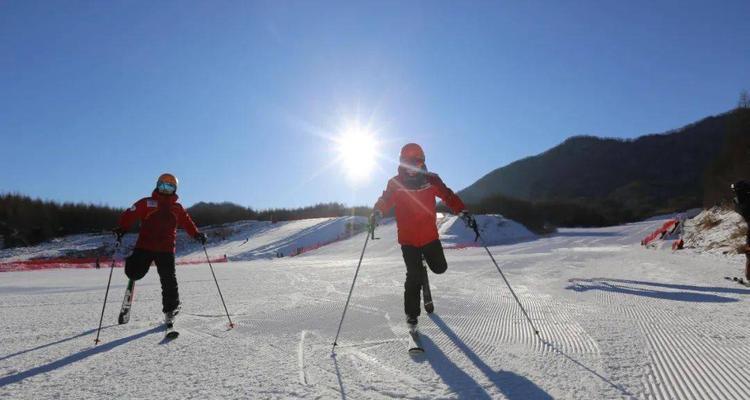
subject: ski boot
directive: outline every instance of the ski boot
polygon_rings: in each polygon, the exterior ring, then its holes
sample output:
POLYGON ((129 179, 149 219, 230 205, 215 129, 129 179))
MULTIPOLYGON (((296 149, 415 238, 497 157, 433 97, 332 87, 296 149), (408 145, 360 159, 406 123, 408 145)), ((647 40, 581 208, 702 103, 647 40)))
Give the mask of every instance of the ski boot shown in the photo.
POLYGON ((171 311, 163 313, 165 314, 165 325, 169 328, 173 327, 175 317, 178 315, 181 309, 181 304, 178 304, 176 308, 171 311))
POLYGON ((179 312, 182 306, 178 304, 176 308, 169 312, 164 313, 165 315, 165 341, 169 341, 175 339, 179 336, 179 332, 175 330, 174 325, 174 320, 176 316, 179 312))
POLYGON ((409 332, 409 345, 408 352, 413 355, 424 353, 424 349, 422 345, 421 338, 417 326, 418 320, 416 316, 407 316, 407 324, 409 332))

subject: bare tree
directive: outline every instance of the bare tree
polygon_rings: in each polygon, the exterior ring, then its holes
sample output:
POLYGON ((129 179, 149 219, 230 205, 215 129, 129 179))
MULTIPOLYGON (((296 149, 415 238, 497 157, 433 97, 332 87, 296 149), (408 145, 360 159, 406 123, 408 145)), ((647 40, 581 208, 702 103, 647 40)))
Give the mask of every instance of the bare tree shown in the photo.
POLYGON ((750 109, 750 95, 747 90, 742 90, 744 91, 741 91, 738 103, 738 108, 741 109, 750 109))

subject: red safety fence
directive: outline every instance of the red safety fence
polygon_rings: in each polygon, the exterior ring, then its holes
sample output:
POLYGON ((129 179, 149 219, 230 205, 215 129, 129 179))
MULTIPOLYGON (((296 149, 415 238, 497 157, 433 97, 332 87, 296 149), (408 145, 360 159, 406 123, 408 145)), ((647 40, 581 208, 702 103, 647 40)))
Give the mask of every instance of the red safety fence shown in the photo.
MULTIPOLYGON (((17 261, 0 263, 0 272, 23 271, 29 271, 49 269, 86 269, 97 268, 97 264, 102 268, 107 268, 111 265, 112 259, 101 258, 97 260, 97 258, 51 258, 47 259, 38 259, 17 261)), ((177 259, 176 265, 192 265, 205 263, 206 259, 194 260, 177 259)), ((211 259, 211 263, 216 263, 229 262, 225 256, 220 258, 211 259)), ((124 267, 124 260, 115 260, 115 267, 124 267)))

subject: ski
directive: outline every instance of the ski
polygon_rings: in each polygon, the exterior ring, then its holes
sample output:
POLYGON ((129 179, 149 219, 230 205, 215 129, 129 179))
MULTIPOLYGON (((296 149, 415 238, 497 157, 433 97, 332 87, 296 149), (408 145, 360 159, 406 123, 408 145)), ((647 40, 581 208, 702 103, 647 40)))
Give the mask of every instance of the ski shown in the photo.
POLYGON ((125 324, 129 322, 134 292, 134 287, 135 281, 129 279, 126 289, 120 313, 118 319, 118 324, 125 324))
POLYGON ((422 287, 424 308, 428 314, 432 314, 434 311, 434 306, 431 294, 431 291, 429 281, 427 268, 423 265, 424 272, 423 283, 422 287))
POLYGON ((409 328, 409 346, 408 351, 411 355, 424 353, 424 349, 422 345, 421 338, 416 326, 409 328))
POLYGON ((744 286, 749 287, 750 287, 750 281, 744 280, 743 278, 739 277, 732 277, 726 276, 725 279, 732 281, 744 286))

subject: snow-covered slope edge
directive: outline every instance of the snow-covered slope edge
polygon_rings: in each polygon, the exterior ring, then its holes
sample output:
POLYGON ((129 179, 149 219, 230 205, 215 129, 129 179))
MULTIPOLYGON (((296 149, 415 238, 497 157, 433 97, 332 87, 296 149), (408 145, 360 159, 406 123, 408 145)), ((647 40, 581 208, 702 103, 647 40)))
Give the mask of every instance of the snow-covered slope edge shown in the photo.
MULTIPOLYGON (((309 219, 274 223, 266 221, 245 221, 202 228, 208 237, 207 251, 211 260, 241 261, 294 256, 321 248, 332 243, 346 240, 366 230, 367 217, 338 217, 309 219)), ((64 237, 30 247, 0 250, 0 264, 17 263, 22 265, 6 270, 25 270, 23 263, 34 261, 34 269, 55 268, 69 264, 84 268, 93 267, 98 257, 102 263, 107 263, 113 253, 114 237, 110 234, 85 234, 64 237)), ((482 237, 487 245, 507 244, 536 239, 538 237, 520 224, 499 215, 476 215, 482 237)), ((446 249, 477 246, 482 242, 475 242, 475 235, 457 216, 444 216, 440 213, 438 220, 440 237, 446 249)), ((192 263, 206 261, 202 246, 186 235, 184 231, 179 231, 177 237, 177 263, 192 263)), ((115 258, 120 259, 134 247, 137 234, 127 234, 115 258)), ((390 226, 391 220, 384 220, 378 231, 392 230, 395 235, 395 226, 390 226)), ((385 241, 382 245, 398 251, 397 241, 385 241)))
MULTIPOLYGON (((514 243, 521 241, 536 239, 537 236, 520 223, 505 218, 501 215, 476 215, 475 217, 482 238, 487 245, 496 245, 514 243)), ((439 230, 440 238, 445 248, 454 248, 469 247, 479 245, 480 241, 475 242, 475 234, 458 216, 446 216, 440 223, 439 230)))
POLYGON ((734 255, 738 254, 738 249, 745 245, 747 225, 739 214, 732 210, 719 207, 714 207, 702 212, 685 223, 683 238, 685 242, 685 247, 691 248, 699 252, 718 254, 734 255))
MULTIPOLYGON (((207 251, 212 259, 225 258, 230 261, 293 256, 338 241, 343 240, 366 229, 367 219, 363 217, 339 217, 337 218, 321 218, 273 223, 266 221, 245 221, 202 228, 208 237, 207 251)), ((80 267, 92 267, 98 256, 103 261, 109 259, 113 253, 115 241, 113 234, 82 234, 63 237, 34 246, 0 250, 0 263, 21 263, 37 260, 41 262, 55 259, 55 265, 61 265, 68 261, 88 260, 80 267)), ((179 231, 176 239, 177 263, 206 261, 202 246, 186 235, 185 231, 179 231)), ((124 237, 121 248, 117 251, 118 259, 124 254, 128 254, 135 244, 137 234, 129 234, 124 237)))

